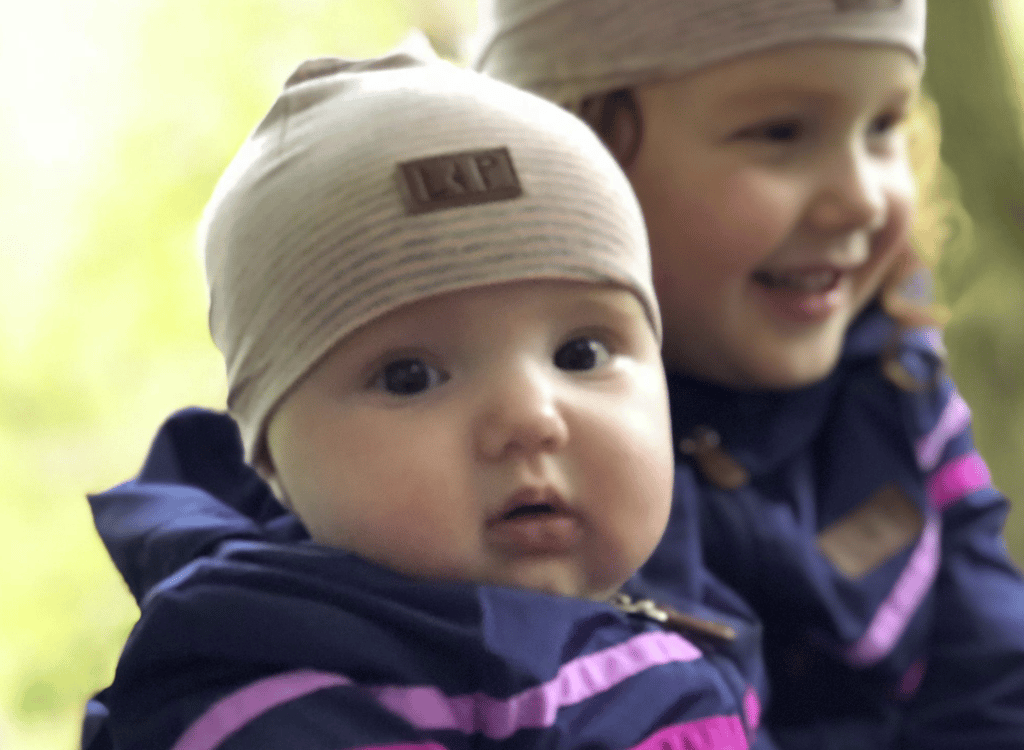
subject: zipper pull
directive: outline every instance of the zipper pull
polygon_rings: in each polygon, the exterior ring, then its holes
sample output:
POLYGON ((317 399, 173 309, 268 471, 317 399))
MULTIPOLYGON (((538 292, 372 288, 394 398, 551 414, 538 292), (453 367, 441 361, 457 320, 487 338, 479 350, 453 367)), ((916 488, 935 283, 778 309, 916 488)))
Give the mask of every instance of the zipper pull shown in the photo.
POLYGON ((647 617, 684 636, 698 635, 720 641, 734 641, 737 636, 735 629, 726 624, 700 618, 680 612, 672 608, 649 599, 634 599, 628 595, 620 592, 613 596, 610 603, 622 612, 647 617))
POLYGON ((718 432, 708 426, 697 426, 688 438, 681 439, 677 445, 680 452, 693 458, 705 480, 719 488, 727 490, 734 490, 749 483, 749 474, 741 464, 721 447, 721 438, 718 432))
POLYGON ((651 599, 643 599, 635 600, 627 594, 620 592, 611 597, 610 603, 624 613, 640 615, 663 624, 667 622, 669 618, 668 613, 651 599))
POLYGON ((665 608, 668 619, 665 625, 682 634, 697 634, 717 640, 730 642, 735 640, 737 636, 735 629, 726 624, 700 618, 669 608, 665 608))

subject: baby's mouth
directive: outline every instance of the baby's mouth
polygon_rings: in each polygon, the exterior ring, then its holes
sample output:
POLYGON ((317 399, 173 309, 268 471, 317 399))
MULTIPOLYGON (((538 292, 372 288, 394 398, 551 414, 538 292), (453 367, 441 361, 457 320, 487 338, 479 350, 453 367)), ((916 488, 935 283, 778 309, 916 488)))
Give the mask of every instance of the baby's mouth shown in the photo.
POLYGON ((581 539, 582 529, 580 516, 556 492, 525 489, 513 494, 498 513, 491 517, 486 524, 489 537, 498 548, 514 555, 557 554, 566 552, 575 547, 581 539))
POLYGON ((555 514, 559 512, 552 503, 540 502, 518 506, 503 514, 499 519, 503 521, 507 521, 530 517, 550 515, 555 514))
POLYGON ((800 271, 781 271, 765 270, 757 271, 752 275, 755 281, 765 287, 776 290, 784 290, 807 294, 818 294, 826 292, 835 287, 841 277, 842 272, 836 269, 815 269, 800 271))
POLYGON ((556 515, 573 515, 572 511, 569 505, 554 488, 525 487, 518 490, 509 496, 498 511, 489 518, 488 525, 497 523, 541 516, 556 515))

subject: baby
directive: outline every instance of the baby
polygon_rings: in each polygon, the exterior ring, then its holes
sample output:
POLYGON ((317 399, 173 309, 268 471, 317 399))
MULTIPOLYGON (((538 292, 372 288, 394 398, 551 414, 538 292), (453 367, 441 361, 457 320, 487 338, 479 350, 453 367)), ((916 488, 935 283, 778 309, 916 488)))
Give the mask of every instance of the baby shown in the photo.
POLYGON ((191 409, 172 418, 160 433, 139 478, 92 499, 98 529, 140 605, 141 618, 127 642, 114 682, 89 705, 84 746, 184 750, 267 748, 607 747, 772 748, 758 728, 762 676, 756 627, 736 598, 696 565, 672 608, 656 604, 626 582, 651 554, 667 525, 674 478, 666 388, 660 357, 660 323, 640 209, 624 175, 589 128, 551 103, 407 49, 372 61, 311 60, 301 66, 225 172, 207 208, 201 234, 210 291, 210 330, 227 363, 230 417, 191 409))

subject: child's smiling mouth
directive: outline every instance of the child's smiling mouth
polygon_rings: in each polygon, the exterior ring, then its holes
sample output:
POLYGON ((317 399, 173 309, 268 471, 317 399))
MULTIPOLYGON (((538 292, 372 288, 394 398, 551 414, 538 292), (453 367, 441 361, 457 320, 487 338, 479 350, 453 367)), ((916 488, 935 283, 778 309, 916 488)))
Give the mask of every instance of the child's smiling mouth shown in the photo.
POLYGON ((770 289, 780 289, 806 293, 823 293, 835 287, 844 272, 834 268, 818 268, 814 269, 779 271, 764 270, 755 272, 753 276, 756 282, 770 289))
POLYGON ((847 299, 848 285, 851 269, 828 265, 783 269, 764 269, 753 272, 752 279, 762 298, 768 305, 773 314, 781 316, 785 320, 802 324, 823 322, 840 309, 847 299))

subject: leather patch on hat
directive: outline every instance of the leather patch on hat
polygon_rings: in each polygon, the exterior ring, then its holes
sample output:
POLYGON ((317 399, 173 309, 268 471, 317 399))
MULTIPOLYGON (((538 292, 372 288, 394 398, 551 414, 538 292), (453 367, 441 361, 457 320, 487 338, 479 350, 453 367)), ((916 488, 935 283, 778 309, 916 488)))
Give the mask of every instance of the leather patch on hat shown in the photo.
POLYGON ((523 194, 507 147, 493 149, 449 154, 400 163, 398 167, 398 181, 408 213, 416 214, 456 207, 513 199, 523 194))
POLYGON ((840 572, 852 579, 860 578, 877 567, 913 542, 921 533, 925 520, 922 513, 898 485, 890 483, 883 486, 859 506, 821 531, 817 537, 818 547, 840 572))
POLYGON ((859 11, 890 10, 898 8, 902 5, 903 0, 834 0, 836 6, 839 11, 859 11))

